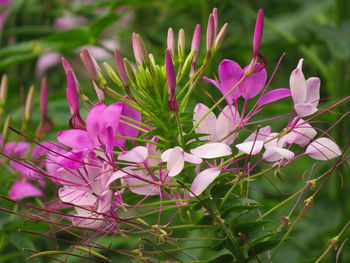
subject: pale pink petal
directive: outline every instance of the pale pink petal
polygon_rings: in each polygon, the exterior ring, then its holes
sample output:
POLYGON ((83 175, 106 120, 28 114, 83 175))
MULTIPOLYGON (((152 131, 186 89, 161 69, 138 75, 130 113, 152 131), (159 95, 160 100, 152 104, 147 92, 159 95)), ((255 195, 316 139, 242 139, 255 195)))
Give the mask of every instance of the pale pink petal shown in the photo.
POLYGON ((77 175, 75 171, 69 170, 64 168, 60 168, 56 171, 57 179, 58 181, 65 186, 72 187, 80 187, 86 184, 84 180, 79 176, 77 175))
POLYGON ((98 196, 98 205, 97 212, 101 213, 105 213, 109 211, 111 207, 112 195, 112 191, 110 190, 106 190, 108 191, 104 191, 101 195, 98 196))
POLYGON ((230 155, 232 154, 232 152, 231 148, 227 145, 223 143, 209 143, 202 145, 194 149, 191 149, 191 153, 202 158, 207 159, 217 158, 230 155))
POLYGON ((112 183, 117 180, 129 175, 129 174, 133 174, 132 170, 130 169, 124 168, 124 170, 119 170, 111 174, 109 178, 108 179, 107 183, 105 184, 105 188, 106 188, 112 183))
POLYGON ((99 227, 103 222, 104 217, 101 215, 92 211, 91 210, 90 208, 86 208, 86 209, 75 207, 75 209, 77 212, 77 217, 72 217, 72 221, 74 225, 85 228, 95 229, 99 227))
POLYGON ((305 102, 307 103, 311 103, 315 108, 316 106, 317 108, 320 97, 320 79, 316 77, 312 77, 307 80, 306 81, 306 89, 307 97, 305 102))
POLYGON ((279 160, 283 158, 289 160, 293 158, 294 158, 294 154, 292 151, 283 148, 270 146, 271 147, 268 147, 263 155, 263 158, 267 161, 274 162, 279 160))
POLYGON ((79 150, 93 148, 94 144, 90 136, 86 131, 78 129, 74 129, 70 130, 67 130, 58 132, 57 136, 57 140, 61 143, 73 149, 77 149, 79 150))
POLYGON ((184 154, 183 150, 179 147, 175 147, 168 158, 167 165, 167 170, 169 171, 168 175, 171 177, 178 175, 182 170, 184 166, 184 154))
POLYGON ((341 155, 342 153, 337 144, 330 139, 329 138, 321 137, 323 138, 319 138, 314 141, 307 147, 306 152, 311 158, 318 160, 327 160, 332 159, 341 155))
POLYGON ((97 197, 95 196, 91 193, 87 191, 83 190, 73 187, 63 187, 59 189, 58 194, 59 197, 62 202, 66 203, 70 203, 74 205, 80 206, 84 206, 88 207, 93 206, 97 204, 97 197))
POLYGON ((271 138, 270 136, 271 128, 270 126, 266 126, 264 127, 259 129, 258 132, 258 134, 256 131, 250 134, 244 141, 244 142, 255 141, 263 141, 267 140, 271 138))
POLYGON ((269 92, 265 94, 259 99, 258 103, 258 107, 260 107, 264 105, 269 104, 276 101, 280 100, 287 97, 291 96, 291 92, 290 89, 286 89, 282 88, 280 89, 276 89, 269 92))
POLYGON ((300 68, 296 68, 292 73, 290 77, 290 88, 294 104, 306 103, 305 102, 306 98, 306 83, 304 75, 300 68))
POLYGON ((140 162, 144 162, 147 158, 148 154, 148 150, 146 147, 142 146, 138 146, 129 151, 127 151, 123 153, 118 156, 118 160, 122 160, 125 161, 138 163, 140 162))
POLYGON ((60 53, 56 52, 54 52, 50 53, 44 54, 39 57, 37 61, 35 72, 37 78, 41 78, 45 73, 48 69, 60 63, 62 55, 60 53))
MULTIPOLYGON (((216 129, 216 117, 214 113, 210 112, 201 122, 195 130, 196 133, 210 134, 208 136, 204 136, 199 139, 203 140, 209 140, 213 142, 217 142, 216 129)), ((200 104, 197 104, 194 110, 193 120, 194 119, 193 125, 196 125, 201 118, 209 111, 209 108, 203 104, 199 103, 200 104)))
POLYGON ((317 133, 315 129, 309 124, 303 120, 301 119, 300 119, 291 132, 286 135, 286 142, 287 142, 291 144, 295 143, 301 146, 306 146, 309 142, 309 141, 315 137, 317 133))
POLYGON ((229 145, 233 142, 233 139, 236 134, 234 132, 237 127, 237 123, 240 121, 240 117, 238 111, 236 111, 234 106, 231 106, 227 105, 220 114, 217 120, 216 124, 216 128, 217 140, 222 140, 222 143, 229 145))
MULTIPOLYGON (((135 177, 131 176, 126 176, 128 177, 124 177, 124 179, 131 191, 139 195, 159 195, 159 187, 155 184, 150 184, 145 181, 135 177)), ((138 170, 139 171, 136 170, 131 172, 141 178, 144 178, 150 181, 150 176, 146 177, 143 172, 144 171, 138 170)))
POLYGON ((201 194, 217 177, 220 173, 220 170, 216 168, 210 168, 203 171, 196 176, 191 186, 191 191, 190 196, 197 196, 201 194))
POLYGON ((264 143, 264 141, 247 141, 249 142, 240 143, 242 144, 237 144, 236 146, 239 150, 240 151, 246 154, 251 155, 255 155, 259 154, 263 147, 264 143))
POLYGON ((184 152, 184 159, 187 163, 188 162, 195 164, 199 164, 203 161, 202 160, 200 157, 184 152))
POLYGON ((305 103, 303 104, 295 104, 294 106, 295 110, 301 118, 302 117, 307 116, 312 114, 316 112, 317 110, 316 106, 315 108, 311 103, 305 103))
POLYGON ((33 185, 27 182, 17 182, 11 187, 9 197, 14 200, 18 200, 24 198, 38 196, 43 196, 43 192, 39 189, 33 185))
POLYGON ((169 149, 168 149, 162 153, 161 158, 162 161, 164 162, 168 162, 169 158, 171 154, 174 149, 175 148, 171 148, 169 149))

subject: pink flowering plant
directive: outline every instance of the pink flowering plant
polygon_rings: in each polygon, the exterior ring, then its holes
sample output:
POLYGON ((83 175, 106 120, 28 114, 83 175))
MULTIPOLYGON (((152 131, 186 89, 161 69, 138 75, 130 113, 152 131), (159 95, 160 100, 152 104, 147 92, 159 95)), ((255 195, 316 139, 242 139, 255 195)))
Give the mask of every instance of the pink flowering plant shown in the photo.
MULTIPOLYGON (((169 28, 164 59, 153 57, 139 34, 133 33, 132 40, 135 62, 125 59, 117 48, 115 52, 115 67, 105 62, 103 71, 87 48, 82 50, 81 59, 91 78, 98 102, 86 96, 68 60, 61 58, 67 79, 66 95, 71 116, 67 123, 71 128, 57 132, 57 142, 29 139, 36 146, 32 152, 35 163, 23 160, 30 144, 24 142, 0 144, 13 169, 25 168, 26 175, 22 174, 11 190, 9 199, 30 210, 21 214, 30 220, 38 220, 51 224, 51 230, 41 236, 65 243, 58 250, 34 251, 30 259, 46 256, 65 262, 70 257, 82 257, 90 260, 113 262, 108 258, 114 253, 131 258, 136 262, 272 262, 279 249, 290 237, 293 230, 336 168, 348 160, 344 151, 331 136, 331 131, 342 118, 324 130, 317 126, 319 116, 334 109, 346 101, 348 97, 327 108, 320 105, 320 78, 304 75, 302 57, 282 89, 273 87, 274 76, 283 56, 273 72, 268 72, 265 67, 268 60, 260 52, 264 20, 263 11, 259 10, 256 21, 251 62, 247 65, 240 65, 229 57, 219 63, 217 73, 206 70, 225 39, 228 24, 220 25, 216 8, 208 18, 204 49, 201 24, 195 27, 190 50, 186 50, 185 32, 180 28, 176 47, 173 28, 169 28), (268 210, 253 191, 265 179, 277 186, 286 166, 297 166, 300 158, 318 161, 311 167, 300 189, 282 199, 268 210), (203 79, 210 84, 213 92, 219 91, 222 96, 207 105, 193 99, 193 91, 200 88, 203 79), (288 105, 289 111, 267 116, 264 111, 278 102, 288 105), (318 162, 332 162, 332 168, 321 174, 312 173, 318 162), (294 206, 282 220, 273 213, 277 210, 294 202, 294 206), (45 201, 38 207, 23 199, 32 196, 45 197, 45 201), (47 184, 54 188, 53 198, 49 193, 47 184), (124 239, 130 239, 128 245, 123 246, 124 239)), ((317 263, 325 256, 321 253, 317 263)), ((342 231, 336 238, 341 239, 342 231)))

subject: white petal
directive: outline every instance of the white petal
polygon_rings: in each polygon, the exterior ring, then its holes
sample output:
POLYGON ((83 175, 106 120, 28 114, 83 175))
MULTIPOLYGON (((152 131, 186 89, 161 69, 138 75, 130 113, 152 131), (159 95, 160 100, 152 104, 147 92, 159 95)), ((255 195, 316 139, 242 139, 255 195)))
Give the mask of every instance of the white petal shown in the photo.
POLYGON ((292 159, 294 157, 294 153, 291 151, 290 150, 278 147, 268 147, 264 154, 263 153, 263 158, 267 161, 274 162, 284 158, 288 160, 292 159))
POLYGON ((118 156, 118 159, 121 160, 131 162, 137 162, 135 163, 144 162, 147 158, 148 154, 148 150, 146 147, 142 146, 137 146, 131 150, 123 153, 118 156))
POLYGON ((290 88, 294 104, 305 103, 306 97, 306 83, 304 75, 301 69, 297 68, 292 72, 292 73, 290 77, 290 88))
POLYGON ((264 127, 259 129, 258 132, 256 131, 250 134, 244 141, 244 142, 255 141, 265 141, 271 138, 270 134, 271 132, 271 128, 270 126, 266 126, 264 127))
POLYGON ((217 139, 220 140, 224 139, 222 142, 228 145, 232 144, 233 140, 234 133, 233 131, 235 130, 240 119, 238 111, 235 110, 235 107, 227 105, 220 114, 217 120, 216 125, 216 129, 217 139))
POLYGON ((240 151, 249 155, 255 155, 259 154, 263 147, 264 143, 263 141, 248 141, 250 142, 246 142, 239 144, 236 145, 236 146, 240 151))
POLYGON ((190 196, 194 196, 195 195, 197 196, 201 194, 216 178, 220 173, 220 170, 216 168, 210 168, 208 169, 207 169, 198 174, 194 180, 191 186, 191 191, 190 196))
POLYGON ((58 194, 61 201, 66 203, 70 203, 79 206, 92 206, 96 205, 97 197, 92 194, 92 193, 72 187, 63 187, 59 189, 58 194))
MULTIPOLYGON (((200 133, 209 134, 209 136, 205 136, 201 137, 201 140, 209 140, 215 142, 217 141, 216 130, 216 117, 214 113, 210 112, 203 120, 198 126, 195 130, 196 133, 200 133)), ((194 114, 193 118, 194 120, 194 124, 192 125, 196 125, 199 120, 209 111, 209 108, 203 104, 199 103, 200 104, 197 104, 194 110, 194 114)))
POLYGON ((312 77, 307 80, 306 81, 306 88, 307 94, 306 103, 310 103, 315 107, 317 107, 320 97, 320 79, 316 77, 312 77))
POLYGON ((227 145, 223 143, 208 143, 191 150, 191 153, 202 158, 207 159, 217 158, 230 155, 232 154, 232 152, 231 148, 227 145))
POLYGON ((315 129, 309 124, 302 119, 300 119, 291 132, 286 135, 286 141, 291 144, 295 143, 301 146, 306 146, 309 142, 309 141, 315 137, 317 133, 315 129))
POLYGON ((323 137, 324 138, 319 138, 314 141, 308 146, 306 150, 306 154, 307 154, 314 159, 319 160, 329 160, 341 155, 341 151, 336 143, 334 143, 331 139, 323 137))
POLYGON ((312 114, 316 112, 317 110, 317 109, 313 104, 309 103, 304 103, 302 104, 295 104, 294 106, 295 110, 301 118, 302 117, 307 116, 312 114))
POLYGON ((199 157, 191 154, 189 154, 185 152, 184 153, 184 160, 191 163, 195 164, 199 164, 202 163, 202 158, 199 157))
POLYGON ((110 184, 119 179, 129 175, 131 173, 132 175, 132 170, 127 168, 122 169, 124 170, 119 170, 111 174, 111 175, 108 179, 107 184, 106 182, 105 188, 107 188, 110 184))
POLYGON ((175 148, 171 148, 169 149, 168 149, 162 153, 161 158, 161 159, 163 162, 167 162, 169 159, 171 153, 174 149, 175 148))
POLYGON ((183 150, 179 147, 175 147, 171 153, 168 159, 167 164, 167 168, 169 172, 169 174, 167 174, 171 177, 178 175, 182 170, 184 166, 184 154, 183 150))

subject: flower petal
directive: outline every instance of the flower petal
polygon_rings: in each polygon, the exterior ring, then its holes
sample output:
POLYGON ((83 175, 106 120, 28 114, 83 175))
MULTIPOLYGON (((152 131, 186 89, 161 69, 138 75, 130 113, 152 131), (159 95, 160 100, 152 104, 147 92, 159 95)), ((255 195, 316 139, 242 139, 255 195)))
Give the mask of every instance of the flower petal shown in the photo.
MULTIPOLYGON (((240 85, 240 89, 242 97, 247 100, 252 98, 259 94, 261 90, 264 86, 266 81, 267 75, 266 71, 267 70, 263 69, 246 77, 240 85)), ((244 71, 248 66, 243 70, 244 71)))
POLYGON ((167 166, 168 172, 169 170, 168 176, 172 177, 178 175, 182 170, 184 166, 184 154, 183 150, 179 147, 175 147, 171 153, 170 154, 167 162, 167 166))
POLYGON ((306 146, 309 142, 309 141, 315 137, 317 133, 315 129, 309 124, 302 119, 300 119, 291 131, 291 132, 286 135, 286 141, 290 144, 296 143, 297 144, 301 146, 306 146))
POLYGON ((17 182, 11 187, 9 197, 14 200, 18 200, 24 198, 36 196, 43 196, 43 192, 39 189, 33 185, 27 182, 17 182))
POLYGON ((120 135, 125 136, 136 138, 137 137, 139 133, 139 129, 138 129, 134 127, 130 126, 131 125, 138 127, 140 127, 140 125, 136 123, 137 122, 141 122, 141 113, 138 111, 125 104, 124 105, 122 109, 121 115, 130 119, 134 120, 135 122, 127 120, 122 118, 121 116, 121 120, 126 123, 120 123, 118 127, 118 132, 119 130, 120 135), (130 125, 127 124, 129 123, 130 125))
POLYGON ((293 100, 294 104, 296 104, 305 103, 306 99, 306 83, 304 75, 301 69, 297 68, 292 72, 292 73, 290 77, 290 87, 291 93, 293 100))
MULTIPOLYGON (((240 80, 243 75, 243 71, 239 65, 235 62, 231 60, 225 59, 220 63, 219 68, 219 77, 221 84, 220 90, 222 93, 224 95, 235 86, 238 81, 240 80)), ((241 92, 240 87, 237 87, 227 98, 228 104, 232 104, 232 100, 236 100, 241 96, 241 92)))
POLYGON ((191 186, 191 191, 190 196, 197 196, 201 194, 217 177, 220 174, 220 170, 216 168, 210 168, 203 171, 196 176, 191 186))
POLYGON ((307 94, 306 103, 310 103, 315 107, 317 107, 320 97, 320 79, 316 77, 312 77, 307 80, 306 81, 306 90, 307 94))
POLYGON ((318 160, 329 160, 341 155, 342 153, 337 144, 330 139, 329 138, 321 137, 323 138, 319 138, 314 141, 307 147, 306 152, 311 158, 318 160))
POLYGON ((61 143, 73 149, 82 150, 86 149, 90 149, 94 147, 94 143, 91 138, 89 134, 86 131, 78 129, 74 129, 70 130, 66 130, 58 132, 57 136, 57 140, 61 143))
POLYGON ((275 147, 272 146, 268 147, 263 155, 263 158, 267 161, 274 162, 284 158, 288 160, 294 158, 294 153, 291 151, 290 150, 279 147, 275 147))
POLYGON ((91 138, 93 139, 95 144, 98 145, 100 144, 98 140, 97 135, 99 132, 100 126, 99 124, 101 120, 102 115, 106 108, 107 108, 105 104, 102 103, 98 103, 94 105, 89 112, 86 119, 86 129, 91 138))
POLYGON ((287 97, 291 96, 291 92, 290 89, 286 89, 282 88, 280 89, 276 89, 264 94, 259 100, 257 104, 258 104, 258 107, 260 107, 264 105, 269 104, 271 103, 287 97))
POLYGON ((264 143, 264 141, 247 141, 249 142, 240 143, 242 144, 237 144, 236 146, 239 150, 240 151, 246 154, 251 155, 255 155, 259 154, 263 147, 264 143))
POLYGON ((209 143, 202 145, 194 149, 191 149, 191 153, 202 158, 207 159, 217 158, 230 155, 232 154, 232 152, 231 148, 227 145, 223 143, 209 143))
POLYGON ((238 136, 234 132, 240 119, 239 113, 238 112, 235 108, 234 106, 228 105, 222 110, 222 111, 219 116, 216 123, 216 132, 218 141, 222 140, 222 143, 229 145, 233 142, 234 135, 238 136))
POLYGON ((83 190, 73 187, 61 187, 58 192, 59 197, 62 202, 69 203, 78 206, 91 207, 97 204, 97 197, 95 196, 91 193, 87 191, 83 190))
POLYGON ((184 160, 191 163, 195 164, 199 164, 202 163, 202 159, 200 157, 184 152, 184 160))
MULTIPOLYGON (((215 114, 211 111, 201 122, 195 130, 196 134, 197 133, 209 134, 210 135, 201 137, 201 140, 209 140, 213 142, 217 142, 216 129, 216 122, 217 120, 215 114)), ((209 110, 209 108, 203 104, 199 103, 200 104, 197 104, 194 110, 193 120, 194 119, 193 125, 196 125, 200 120, 209 110)))
POLYGON ((123 153, 118 156, 118 160, 122 160, 125 161, 138 163, 143 162, 147 159, 148 154, 148 150, 146 147, 142 146, 138 146, 129 151, 127 151, 123 153))
POLYGON ((19 158, 23 158, 30 147, 30 146, 28 143, 24 142, 9 142, 5 144, 4 149, 4 153, 6 154, 15 156, 19 158))
POLYGON ((311 103, 305 103, 303 104, 295 104, 294 106, 295 110, 301 118, 302 117, 307 116, 312 114, 316 112, 317 110, 316 106, 315 108, 311 103))

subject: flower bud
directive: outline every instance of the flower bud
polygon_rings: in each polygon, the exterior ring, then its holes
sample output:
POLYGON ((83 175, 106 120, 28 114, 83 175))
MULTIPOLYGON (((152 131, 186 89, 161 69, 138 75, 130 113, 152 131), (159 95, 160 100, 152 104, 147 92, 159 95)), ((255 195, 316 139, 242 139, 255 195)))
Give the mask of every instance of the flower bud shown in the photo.
POLYGON ((173 30, 171 27, 168 29, 167 42, 167 47, 172 57, 174 56, 175 52, 175 43, 173 30))
POLYGON ((122 81, 121 80, 117 74, 113 69, 107 62, 103 62, 103 65, 108 75, 112 80, 114 83, 120 87, 124 86, 123 85, 122 81))
POLYGON ((179 62, 182 63, 184 59, 185 49, 185 33, 183 29, 182 28, 179 30, 178 41, 178 48, 179 62))
POLYGON ((83 53, 80 54, 81 59, 84 65, 88 71, 90 76, 94 81, 98 81, 99 77, 102 75, 101 72, 101 71, 96 61, 92 57, 86 48, 83 48, 83 53))
POLYGON ((179 106, 176 98, 175 92, 171 92, 168 102, 168 108, 172 111, 177 112, 179 110, 179 106))
POLYGON ((176 82, 176 78, 174 66, 170 53, 168 49, 166 49, 165 54, 165 61, 166 73, 168 85, 168 91, 170 91, 170 93, 174 93, 175 92, 176 82))
POLYGON ((138 34, 136 35, 137 43, 141 57, 144 63, 145 61, 145 64, 148 60, 148 53, 143 41, 140 35, 138 34))
POLYGON ((228 23, 225 23, 221 29, 214 42, 214 50, 217 51, 219 49, 226 34, 228 26, 228 23))
POLYGON ((263 10, 261 9, 259 9, 255 27, 254 37, 253 42, 253 47, 254 57, 256 57, 258 56, 261 43, 262 36, 263 30, 263 20, 264 22, 263 10))
POLYGON ((191 50, 196 50, 195 57, 196 58, 197 58, 200 46, 200 38, 201 28, 199 24, 198 24, 195 29, 193 35, 191 46, 191 50))
POLYGON ((128 81, 128 79, 125 67, 122 56, 121 55, 118 49, 116 49, 115 52, 115 58, 117 70, 121 80, 124 86, 127 87, 129 86, 128 81))
POLYGON ((212 13, 213 17, 214 27, 214 40, 217 36, 218 28, 218 13, 217 8, 214 8, 212 13))
POLYGON ((213 16, 211 13, 208 20, 207 31, 206 45, 207 51, 211 50, 213 45, 214 39, 214 21, 213 16))
POLYGON ((7 94, 8 85, 7 76, 4 74, 2 77, 1 81, 0 90, 0 107, 4 104, 6 100, 7 94))
POLYGON ((129 79, 130 80, 134 83, 136 83, 136 80, 134 72, 132 67, 129 61, 127 60, 129 59, 124 58, 123 60, 125 67, 127 75, 129 79))
POLYGON ((26 101, 25 108, 24 116, 25 118, 25 122, 28 122, 30 119, 32 111, 34 99, 34 93, 35 87, 32 85, 29 90, 26 101))
POLYGON ((132 43, 134 55, 136 62, 141 65, 142 63, 142 58, 140 49, 138 44, 137 35, 138 34, 134 33, 132 35, 132 43))
POLYGON ((93 85, 98 98, 100 102, 104 103, 105 102, 104 91, 99 88, 99 87, 93 79, 93 85))
POLYGON ((40 108, 43 120, 46 118, 47 114, 48 96, 48 91, 47 80, 45 76, 42 79, 41 84, 40 101, 40 108))

